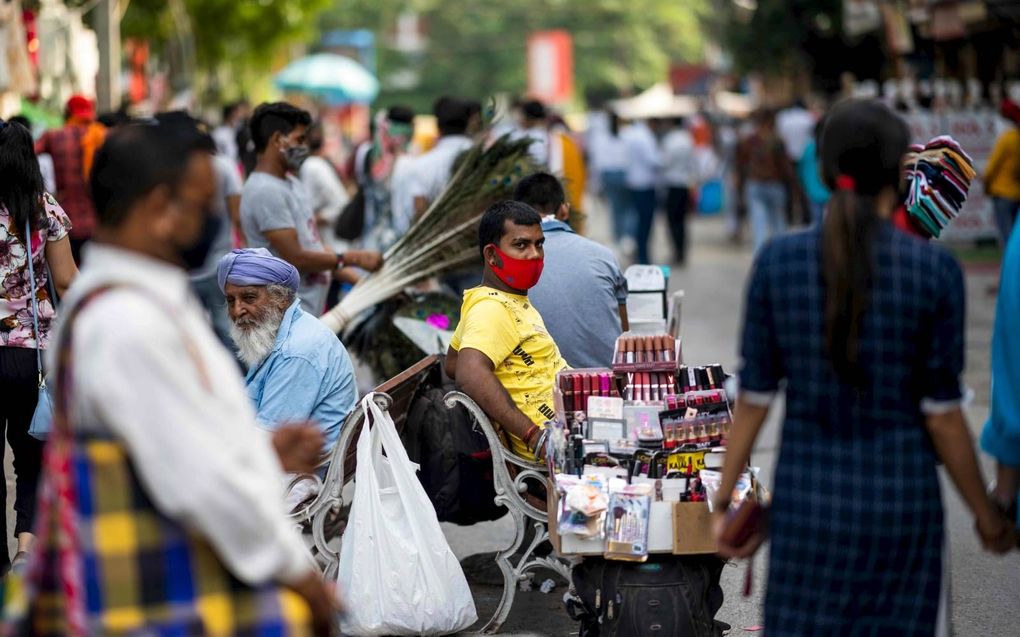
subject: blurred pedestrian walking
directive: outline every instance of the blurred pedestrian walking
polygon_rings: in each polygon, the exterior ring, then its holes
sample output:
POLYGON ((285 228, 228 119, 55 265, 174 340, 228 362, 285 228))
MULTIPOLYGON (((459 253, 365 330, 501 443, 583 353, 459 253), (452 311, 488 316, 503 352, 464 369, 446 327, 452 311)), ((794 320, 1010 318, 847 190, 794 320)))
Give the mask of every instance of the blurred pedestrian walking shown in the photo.
POLYGON ((1020 208, 1020 105, 1006 98, 1002 103, 1000 109, 1001 115, 1010 122, 1009 128, 999 136, 987 161, 984 174, 985 191, 992 197, 996 224, 998 229, 1000 245, 1005 247, 1008 242, 1020 208))
MULTIPOLYGON (((15 526, 13 533, 18 545, 14 561, 15 568, 25 563, 34 538, 32 530, 43 443, 29 435, 29 427, 37 405, 39 379, 42 372, 39 352, 48 348, 53 323, 56 317, 56 301, 50 294, 50 272, 56 292, 62 296, 77 273, 68 238, 71 222, 54 198, 44 190, 42 177, 34 152, 32 134, 22 124, 0 121, 0 270, 3 274, 0 298, 0 462, 4 457, 3 431, 13 454, 15 497, 15 526)), ((7 481, 0 493, 0 547, 0 575, 5 574, 12 564, 7 549, 7 481)))
POLYGON ((211 133, 216 144, 218 154, 227 157, 236 164, 240 161, 240 155, 238 143, 238 136, 250 115, 250 107, 247 101, 241 100, 223 106, 221 122, 211 133))
POLYGON ((741 201, 739 205, 746 205, 752 231, 755 251, 759 251, 770 237, 783 233, 787 227, 787 209, 792 178, 792 169, 783 143, 775 131, 775 114, 767 109, 763 109, 754 115, 755 131, 739 145, 737 156, 737 191, 741 201))
POLYGON ((315 464, 322 435, 313 425, 291 428, 288 435, 259 436, 254 412, 233 360, 218 342, 190 291, 187 271, 204 263, 219 219, 207 213, 216 188, 211 158, 215 145, 186 114, 180 113, 116 130, 97 153, 90 185, 100 224, 82 274, 64 300, 66 311, 49 360, 54 372, 55 420, 47 450, 36 526, 40 548, 29 563, 30 625, 47 633, 72 636, 122 634, 310 634, 326 635, 338 606, 294 528, 283 513, 282 469, 307 471, 315 464))
POLYGON ((807 144, 801 157, 797 164, 797 173, 801 188, 807 201, 810 212, 810 221, 812 225, 821 225, 823 218, 826 204, 830 198, 831 194, 822 181, 820 168, 818 164, 818 150, 817 141, 824 124, 824 119, 818 122, 815 126, 814 136, 807 144))
POLYGON ((699 172, 693 137, 687 129, 683 118, 674 118, 670 124, 670 129, 662 140, 662 172, 666 195, 665 207, 674 248, 674 261, 682 266, 686 262, 688 238, 687 233, 687 219, 693 192, 696 192, 699 172))
POLYGON ((592 170, 598 174, 602 189, 611 211, 613 237, 626 253, 632 253, 635 244, 636 230, 636 214, 631 203, 626 183, 627 153, 626 144, 621 134, 621 120, 615 112, 609 111, 608 116, 608 129, 593 136, 589 153, 592 170))
MULTIPOLYGON (((877 101, 847 101, 832 108, 820 144, 824 181, 834 192, 823 226, 774 239, 758 252, 748 288, 741 348, 740 394, 715 511, 719 530, 738 476, 744 469, 776 393, 785 384, 786 412, 773 488, 770 524, 771 550, 765 608, 765 632, 771 637, 829 634, 893 634, 909 637, 935 636, 945 588, 943 508, 937 466, 941 461, 975 519, 975 530, 986 550, 1002 554, 1015 544, 1014 532, 987 496, 962 408, 963 388, 965 294, 962 268, 947 251, 896 230, 889 220, 896 205, 909 134, 906 123, 877 101)), ((724 555, 747 556, 760 544, 760 535, 753 544, 719 546, 724 555)))
POLYGON ((316 122, 310 128, 306 137, 310 155, 302 164, 299 171, 301 180, 308 194, 322 242, 327 247, 339 253, 350 247, 348 242, 337 237, 334 228, 338 217, 351 198, 341 180, 337 169, 327 155, 324 130, 322 122, 316 122))
POLYGON ((637 263, 650 264, 649 242, 657 205, 656 188, 662 161, 657 139, 648 122, 642 120, 635 122, 625 129, 622 135, 626 150, 626 183, 631 205, 636 214, 637 263))
POLYGON ((103 141, 104 127, 96 121, 95 107, 91 100, 81 95, 75 95, 68 99, 65 108, 65 124, 62 128, 45 132, 36 143, 36 152, 49 154, 53 160, 57 189, 55 195, 71 221, 70 241, 75 263, 81 263, 81 247, 92 237, 96 224, 96 214, 88 192, 87 181, 93 155, 103 141))

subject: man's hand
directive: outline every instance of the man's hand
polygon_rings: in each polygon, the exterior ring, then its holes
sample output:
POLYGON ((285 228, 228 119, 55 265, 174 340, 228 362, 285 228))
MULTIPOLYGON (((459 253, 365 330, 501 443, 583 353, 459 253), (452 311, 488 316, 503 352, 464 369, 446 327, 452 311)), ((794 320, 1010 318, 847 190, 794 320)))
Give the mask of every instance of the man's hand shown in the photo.
POLYGON ((997 554, 1003 554, 1017 548, 1016 530, 1012 521, 1008 521, 1002 517, 994 507, 990 507, 990 513, 980 515, 976 519, 975 528, 984 549, 989 552, 997 554))
POLYGON ((334 628, 337 615, 343 610, 334 586, 326 584, 318 572, 310 571, 308 575, 287 587, 306 601, 311 612, 314 634, 318 637, 329 637, 335 634, 334 628))
POLYGON ((358 283, 362 278, 358 271, 350 267, 341 267, 334 271, 333 276, 336 281, 353 285, 358 283))
POLYGON ((349 266, 358 267, 364 270, 371 272, 377 271, 383 264, 383 258, 380 252, 373 250, 351 250, 343 253, 343 261, 345 266, 349 266))
POLYGON ((313 423, 290 423, 282 426, 273 432, 272 437, 273 444, 283 468, 287 473, 312 473, 318 465, 324 443, 324 436, 319 426, 313 423))

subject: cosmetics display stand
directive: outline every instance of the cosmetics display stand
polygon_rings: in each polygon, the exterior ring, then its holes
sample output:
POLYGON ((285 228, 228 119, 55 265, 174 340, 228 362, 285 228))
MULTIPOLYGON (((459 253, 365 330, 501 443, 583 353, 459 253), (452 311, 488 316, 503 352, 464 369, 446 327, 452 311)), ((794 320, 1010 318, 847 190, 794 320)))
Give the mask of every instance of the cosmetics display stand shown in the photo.
MULTIPOLYGON (((560 556, 602 556, 608 559, 642 562, 652 554, 695 555, 717 553, 709 505, 719 484, 732 415, 724 384, 727 376, 720 365, 690 367, 682 365, 682 347, 673 334, 645 334, 628 332, 618 339, 611 369, 566 369, 558 375, 554 399, 557 421, 547 423, 548 498, 547 521, 553 545, 560 556)), ((742 477, 732 501, 764 497, 763 489, 750 469, 742 477)), ((679 313, 679 297, 673 311, 679 313)))

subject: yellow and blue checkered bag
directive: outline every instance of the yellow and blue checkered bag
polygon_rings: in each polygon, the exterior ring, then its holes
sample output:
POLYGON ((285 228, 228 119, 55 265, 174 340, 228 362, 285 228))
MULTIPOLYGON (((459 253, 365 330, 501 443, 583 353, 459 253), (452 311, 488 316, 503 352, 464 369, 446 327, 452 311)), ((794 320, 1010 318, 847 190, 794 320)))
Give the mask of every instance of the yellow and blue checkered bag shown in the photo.
MULTIPOLYGON (((312 635, 311 616, 305 601, 275 583, 252 588, 233 577, 206 541, 159 511, 139 480, 125 447, 118 439, 82 433, 68 423, 66 404, 70 404, 70 335, 58 355, 55 428, 44 453, 44 469, 36 523, 37 540, 27 573, 28 612, 17 633, 44 636, 143 636, 302 637, 312 635)), ((73 317, 98 291, 85 299, 66 316, 65 328, 73 322, 73 317)))

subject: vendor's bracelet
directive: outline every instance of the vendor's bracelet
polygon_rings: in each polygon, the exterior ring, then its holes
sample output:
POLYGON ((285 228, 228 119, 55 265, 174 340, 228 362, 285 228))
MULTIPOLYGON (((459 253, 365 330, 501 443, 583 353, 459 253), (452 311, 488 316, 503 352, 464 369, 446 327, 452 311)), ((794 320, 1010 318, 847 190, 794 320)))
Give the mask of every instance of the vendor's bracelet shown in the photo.
POLYGON ((535 437, 541 430, 537 426, 533 425, 524 433, 522 440, 527 448, 531 449, 531 442, 535 437))
POLYGON ((544 447, 548 438, 549 433, 548 429, 542 429, 541 432, 536 441, 533 451, 537 456, 539 451, 544 447))
POLYGON ((344 267, 345 262, 345 258, 343 253, 336 253, 336 269, 340 269, 344 267))

